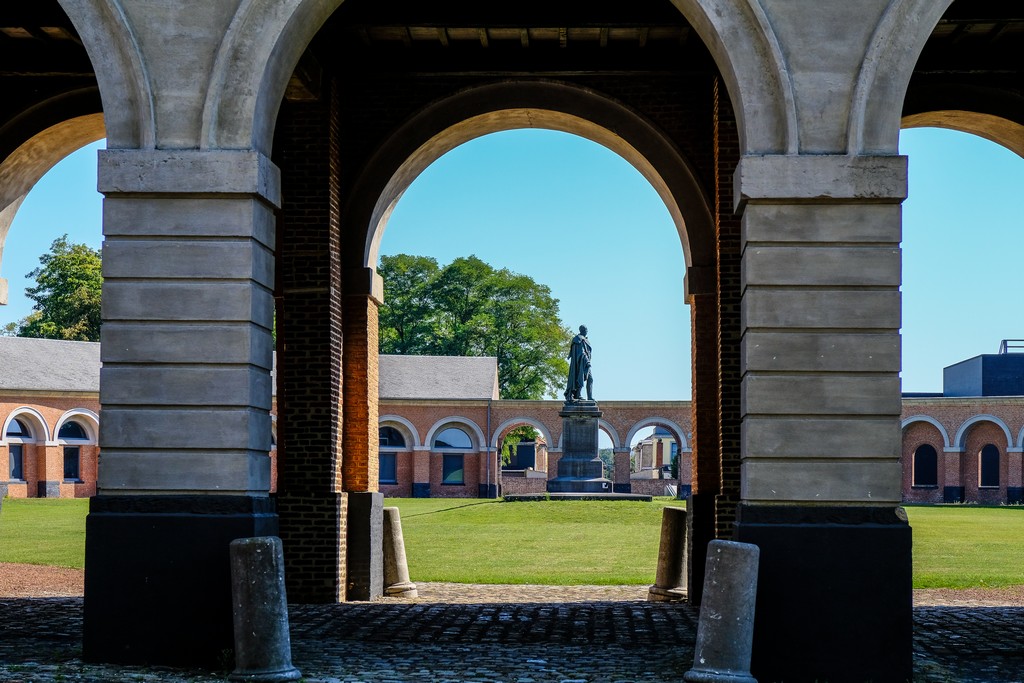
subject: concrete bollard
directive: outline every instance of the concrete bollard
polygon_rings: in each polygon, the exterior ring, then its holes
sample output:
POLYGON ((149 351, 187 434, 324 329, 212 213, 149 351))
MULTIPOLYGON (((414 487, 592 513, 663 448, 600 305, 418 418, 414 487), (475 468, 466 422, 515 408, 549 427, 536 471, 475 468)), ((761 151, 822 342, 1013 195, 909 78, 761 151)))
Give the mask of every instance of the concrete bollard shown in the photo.
POLYGON ((384 563, 384 594, 393 597, 413 598, 418 596, 417 586, 410 580, 399 511, 398 507, 384 507, 383 549, 384 563))
POLYGON ((757 683, 750 673, 759 553, 759 548, 754 545, 729 541, 715 540, 709 543, 708 548, 702 607, 700 613, 693 666, 683 677, 684 681, 695 683, 757 683))
POLYGON ((292 664, 291 656, 289 626, 284 576, 283 549, 281 541, 278 537, 258 537, 233 540, 229 547, 231 568, 235 650, 235 669, 228 680, 261 683, 299 680, 302 675, 292 664))
POLYGON ((649 587, 648 601, 669 602, 678 602, 686 599, 687 595, 685 583, 686 551, 686 525, 687 513, 685 509, 674 507, 665 507, 663 513, 656 579, 655 584, 649 587))

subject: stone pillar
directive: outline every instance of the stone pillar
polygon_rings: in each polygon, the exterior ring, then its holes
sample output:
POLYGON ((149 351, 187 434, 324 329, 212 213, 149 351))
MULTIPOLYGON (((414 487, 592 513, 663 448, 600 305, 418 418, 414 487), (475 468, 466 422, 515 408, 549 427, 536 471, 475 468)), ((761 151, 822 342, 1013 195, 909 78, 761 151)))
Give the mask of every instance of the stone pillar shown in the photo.
MULTIPOLYGON (((687 546, 689 550, 686 584, 689 602, 700 605, 703 586, 707 544, 715 538, 714 500, 720 489, 720 436, 718 374, 718 320, 716 295, 712 293, 688 293, 691 319, 692 373, 693 399, 691 405, 692 416, 691 459, 691 494, 687 500, 687 546)), ((714 277, 706 269, 691 269, 687 272, 687 289, 708 285, 701 282, 701 277, 714 277)))
POLYGON ((337 135, 332 116, 333 100, 283 103, 278 123, 275 158, 282 170, 283 202, 278 223, 277 284, 278 500, 288 594, 295 602, 328 603, 344 600, 347 577, 345 572, 347 494, 343 491, 342 300, 337 180, 333 170, 337 165, 337 135))
POLYGON ((648 601, 661 602, 674 602, 686 599, 685 572, 687 551, 686 544, 687 512, 684 508, 666 507, 663 511, 656 578, 656 583, 649 588, 648 601))
POLYGON ((37 471, 38 481, 37 492, 29 491, 30 495, 34 495, 40 498, 59 498, 61 485, 63 481, 63 448, 55 443, 48 443, 44 445, 40 443, 36 448, 38 455, 38 462, 37 471))
POLYGON ((417 498, 427 498, 431 497, 430 461, 430 452, 428 447, 421 447, 413 452, 413 478, 412 497, 417 498))
POLYGON ((753 673, 760 679, 907 680, 911 673, 911 533, 901 509, 900 428, 900 203, 906 194, 906 158, 895 156, 745 156, 735 177, 743 216, 743 266, 742 497, 736 538, 762 549, 753 673))
POLYGON ((87 660, 165 664, 211 664, 232 644, 228 543, 238 537, 277 535, 277 515, 268 496, 272 349, 274 216, 280 195, 278 168, 255 151, 105 150, 99 156, 99 190, 104 193, 104 265, 100 444, 103 454, 98 476, 98 495, 91 500, 86 532, 86 575, 83 654, 87 660))
POLYGON ((957 447, 942 451, 940 455, 941 470, 943 479, 943 503, 955 503, 963 501, 965 492, 961 474, 961 460, 962 454, 957 447))
POLYGON ((378 403, 378 307, 383 298, 383 282, 373 269, 345 270, 342 325, 343 333, 343 466, 342 483, 348 497, 347 534, 347 599, 372 600, 383 595, 383 496, 377 492, 379 476, 378 403))
POLYGON ((615 448, 613 453, 614 471, 613 493, 631 493, 630 466, 631 449, 627 447, 615 448))

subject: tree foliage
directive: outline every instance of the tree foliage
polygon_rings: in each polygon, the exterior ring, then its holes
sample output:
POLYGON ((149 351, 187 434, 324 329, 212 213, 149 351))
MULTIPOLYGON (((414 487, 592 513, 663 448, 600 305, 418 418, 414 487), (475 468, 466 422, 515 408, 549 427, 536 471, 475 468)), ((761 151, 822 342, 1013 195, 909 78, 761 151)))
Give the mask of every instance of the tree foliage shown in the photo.
POLYGON ((37 284, 26 289, 26 294, 34 303, 33 312, 16 324, 9 324, 3 330, 9 334, 16 331, 17 336, 82 341, 100 341, 102 272, 100 251, 83 244, 71 243, 66 234, 53 242, 49 252, 40 256, 40 265, 28 274, 37 284))
POLYGON ((380 352, 390 354, 495 356, 498 361, 499 385, 502 397, 512 399, 535 399, 560 395, 568 370, 565 353, 571 339, 570 331, 561 324, 557 299, 553 298, 549 288, 524 275, 493 267, 474 256, 459 258, 441 268, 433 258, 401 254, 382 257, 379 272, 384 279, 385 295, 379 322, 380 352))

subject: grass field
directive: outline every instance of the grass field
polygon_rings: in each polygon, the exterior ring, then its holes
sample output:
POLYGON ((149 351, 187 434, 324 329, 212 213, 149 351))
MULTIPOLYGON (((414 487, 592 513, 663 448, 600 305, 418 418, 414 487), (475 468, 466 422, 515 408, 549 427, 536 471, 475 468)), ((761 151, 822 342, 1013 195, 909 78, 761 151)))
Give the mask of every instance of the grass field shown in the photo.
MULTIPOLYGON (((387 499, 386 504, 400 507, 411 575, 414 581, 567 584, 647 584, 653 582, 658 548, 661 508, 679 502, 663 499, 650 504, 619 502, 560 502, 506 503, 484 500, 425 499, 387 499)), ((914 587, 997 587, 1024 583, 1024 507, 912 506, 907 508, 914 536, 914 587)), ((84 523, 88 502, 84 500, 7 500, 0 511, 0 562, 18 562, 80 568, 84 565, 84 523)))
POLYGON ((77 568, 84 568, 85 538, 85 519, 88 509, 88 499, 5 499, 0 510, 0 562, 14 562, 77 568))

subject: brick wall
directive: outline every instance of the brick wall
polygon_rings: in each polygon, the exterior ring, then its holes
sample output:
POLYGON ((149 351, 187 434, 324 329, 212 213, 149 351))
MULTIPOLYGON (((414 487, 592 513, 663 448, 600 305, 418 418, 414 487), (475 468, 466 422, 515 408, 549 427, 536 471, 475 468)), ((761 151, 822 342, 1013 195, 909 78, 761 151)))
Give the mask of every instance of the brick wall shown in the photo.
MULTIPOLYGON (((94 444, 69 443, 79 448, 79 482, 65 482, 63 475, 64 449, 59 445, 46 446, 44 440, 47 433, 52 441, 57 440, 57 425, 69 411, 79 409, 99 414, 99 403, 97 394, 71 395, 59 395, 32 394, 21 397, 0 398, 0 429, 19 408, 30 408, 39 415, 20 413, 19 418, 33 433, 36 443, 22 443, 23 481, 8 482, 10 467, 10 446, 0 446, 0 496, 5 495, 15 498, 38 497, 40 481, 57 482, 57 494, 62 498, 89 497, 96 494, 99 447, 94 444)), ((94 432, 95 426, 89 417, 76 418, 94 432)))
POLYGON ((718 269, 717 276, 719 339, 719 387, 721 486, 716 502, 716 533, 719 538, 730 538, 740 498, 740 385, 742 377, 740 350, 741 277, 740 220, 733 212, 733 177, 739 158, 739 138, 729 100, 717 77, 713 85, 714 116, 715 208, 716 240, 718 247, 718 269))
POLYGON ((338 139, 335 88, 328 86, 328 95, 320 102, 284 103, 278 120, 275 159, 282 172, 282 206, 277 225, 276 275, 278 390, 278 507, 289 598, 298 602, 334 602, 344 598, 346 520, 342 476, 342 315, 338 175, 338 139))

